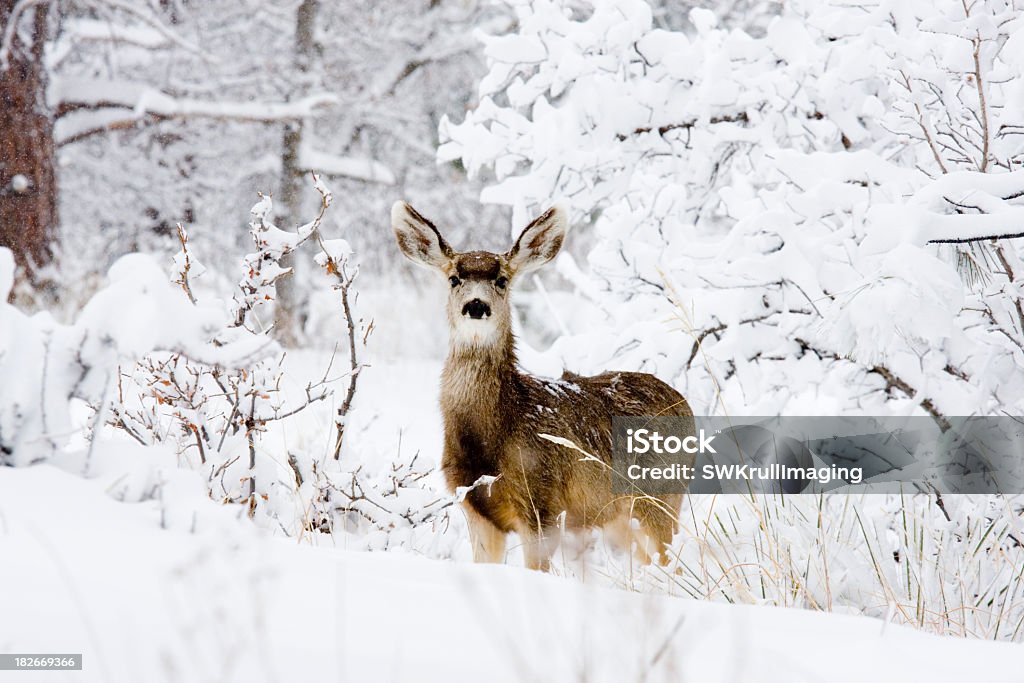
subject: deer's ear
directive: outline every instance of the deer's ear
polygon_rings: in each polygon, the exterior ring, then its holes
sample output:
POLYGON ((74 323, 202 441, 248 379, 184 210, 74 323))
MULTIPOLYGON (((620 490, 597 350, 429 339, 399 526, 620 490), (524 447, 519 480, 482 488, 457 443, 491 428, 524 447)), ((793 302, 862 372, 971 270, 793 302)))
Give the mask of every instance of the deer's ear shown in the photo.
POLYGON ((435 226, 404 201, 397 201, 391 208, 391 222, 399 247, 405 256, 417 263, 427 266, 442 269, 448 264, 454 255, 453 251, 435 226))
POLYGON ((539 216, 526 227, 512 248, 506 255, 511 270, 517 274, 535 270, 553 259, 561 248, 569 227, 568 214, 564 208, 556 205, 539 216))

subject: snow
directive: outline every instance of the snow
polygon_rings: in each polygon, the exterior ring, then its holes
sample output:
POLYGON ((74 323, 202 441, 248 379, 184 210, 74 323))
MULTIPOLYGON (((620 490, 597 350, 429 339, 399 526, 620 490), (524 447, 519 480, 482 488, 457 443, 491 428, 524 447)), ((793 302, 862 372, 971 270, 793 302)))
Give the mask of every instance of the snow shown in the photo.
MULTIPOLYGON (((679 561, 670 572, 638 567, 608 549, 597 534, 565 539, 554 564, 560 579, 527 572, 514 542, 505 567, 472 566, 465 522, 455 506, 466 490, 448 498, 439 470, 443 430, 437 402, 440 363, 371 356, 346 425, 344 457, 331 460, 336 394, 283 422, 268 422, 259 434, 251 467, 244 433, 231 435, 199 464, 191 434, 180 435, 179 413, 211 430, 228 429, 221 386, 189 381, 198 366, 175 362, 167 372, 137 368, 119 374, 117 401, 111 400, 109 379, 68 388, 84 367, 101 375, 185 331, 209 314, 202 301, 195 307, 144 254, 118 260, 108 282, 71 326, 59 326, 46 316, 31 318, 4 304, 1 370, 17 390, 1 417, 5 451, 0 483, 0 608, 18 618, 0 621, 0 647, 38 649, 55 640, 63 651, 84 650, 93 680, 155 680, 172 670, 188 681, 196 670, 216 671, 221 680, 271 680, 330 672, 361 679, 378 674, 384 658, 397 678, 415 674, 422 680, 461 679, 487 665, 498 679, 576 676, 583 666, 591 678, 673 678, 681 672, 706 680, 775 680, 784 671, 813 680, 851 648, 876 654, 840 671, 833 680, 909 675, 924 670, 906 651, 936 664, 933 679, 954 680, 967 669, 991 675, 1007 670, 1013 651, 983 640, 1013 638, 1022 607, 1018 577, 1023 551, 1007 542, 1019 500, 963 497, 946 501, 950 522, 938 517, 927 497, 761 499, 690 497, 673 550, 679 561), (82 396, 138 426, 142 444, 103 424, 74 397, 82 396), (136 390, 154 409, 151 433, 130 398, 136 390), (937 639, 895 624, 977 637, 972 641, 937 639), (137 311, 149 301, 168 313, 169 328, 137 311), (950 596, 992 602, 987 609, 963 610, 950 596), (209 391, 198 406, 175 396, 209 391), (106 342, 93 349, 79 336, 83 330, 106 342), (345 503, 345 492, 359 486, 359 498, 345 503), (241 494, 254 476, 258 495, 241 494), (454 641, 465 654, 453 660, 449 650, 454 641), (42 403, 45 409, 25 414, 21 407, 42 403), (766 605, 802 607, 803 611, 779 610, 766 605)), ((271 364, 248 361, 240 373, 218 375, 245 395, 265 391, 253 414, 295 405, 335 361, 329 353, 295 352, 271 364)), ((580 389, 574 382, 550 380, 549 387, 567 401, 580 389)), ((253 209, 254 223, 272 212, 270 201, 262 198, 253 209)), ((385 325, 381 333, 400 336, 409 330, 385 325)))
POLYGON ((338 239, 323 240, 322 245, 322 251, 314 257, 315 261, 322 266, 326 265, 329 259, 337 263, 341 263, 345 261, 352 255, 353 251, 347 240, 338 238, 338 239))
POLYGON ((374 160, 332 154, 304 145, 300 150, 298 164, 300 168, 330 175, 350 178, 391 185, 395 183, 395 176, 385 165, 374 160))
MULTIPOLYGON (((1018 675, 1024 624, 1022 495, 688 496, 667 567, 637 565, 594 530, 561 539, 550 577, 527 571, 514 534, 503 566, 473 566, 466 522, 440 471, 444 439, 437 392, 449 335, 445 283, 402 271, 385 207, 407 196, 461 249, 504 250, 529 220, 561 196, 574 228, 556 262, 512 287, 519 363, 544 381, 553 412, 583 391, 561 372, 645 371, 678 388, 698 414, 1015 415, 1024 410, 1024 240, 1013 238, 1024 222, 1023 19, 1002 0, 846 2, 726 0, 695 4, 617 0, 484 3, 472 12, 389 3, 319 3, 312 58, 295 47, 296 7, 270 9, 268 3, 178 3, 152 14, 140 3, 115 0, 99 16, 64 2, 59 35, 47 49, 47 102, 57 114, 61 212, 57 305, 21 286, 11 304, 15 260, 0 247, 0 651, 85 650, 86 671, 53 680, 743 680, 1009 680, 1018 675), (296 163, 313 181, 298 198, 311 213, 279 227, 283 129, 301 134, 296 163), (297 347, 279 348, 274 315, 309 294, 297 347), (351 358, 341 292, 353 312, 357 358, 351 358), (296 298, 277 300, 281 277, 294 278, 296 298), (347 413, 338 413, 357 377, 360 383, 347 413), (172 228, 180 221, 189 228, 185 245, 172 228)), ((28 40, 29 12, 4 38, 28 40)))
POLYGON ((156 90, 146 88, 132 104, 135 115, 141 117, 148 113, 166 117, 204 117, 263 122, 305 118, 312 115, 317 109, 335 104, 339 101, 336 96, 327 93, 310 95, 293 102, 281 103, 259 103, 204 101, 181 98, 174 98, 156 90))
POLYGON ((0 301, 6 301, 14 283, 15 263, 12 252, 7 247, 0 247, 0 301))
POLYGON ((126 43, 149 49, 166 47, 171 44, 171 39, 164 33, 154 28, 136 24, 119 25, 111 22, 92 19, 79 18, 73 21, 65 22, 63 29, 76 38, 82 40, 97 41, 106 40, 126 43))
POLYGON ((1020 646, 927 635, 880 620, 779 608, 717 604, 593 587, 512 567, 432 561, 401 553, 360 553, 337 548, 314 548, 264 535, 225 509, 182 490, 176 498, 191 501, 196 516, 160 527, 162 502, 118 503, 105 494, 106 479, 85 480, 45 465, 0 471, 0 600, 5 618, 0 621, 0 648, 7 652, 82 651, 84 671, 51 675, 47 680, 130 682, 216 677, 219 681, 340 680, 476 680, 484 670, 492 681, 593 679, 597 680, 806 681, 929 681, 1007 680, 1019 670, 1020 646))
POLYGON ((113 80, 77 77, 72 79, 55 79, 49 86, 47 97, 49 102, 82 105, 97 108, 113 108, 128 109, 137 120, 149 114, 165 117, 196 117, 258 122, 280 121, 307 118, 320 109, 338 104, 337 96, 330 93, 314 93, 290 102, 257 102, 202 100, 185 97, 175 97, 144 83, 126 80, 113 80))
POLYGON ((931 255, 906 244, 892 246, 881 260, 880 269, 842 295, 839 315, 826 329, 834 347, 840 349, 843 354, 867 363, 884 361, 886 350, 899 343, 901 339, 917 339, 926 348, 940 349, 943 343, 954 336, 953 317, 963 305, 964 297, 955 271, 952 267, 931 255), (904 312, 899 303, 912 299, 916 304, 912 310, 904 312), (915 275, 911 278, 906 276, 907 271, 915 275))
POLYGON ((32 184, 30 179, 26 176, 22 174, 16 174, 10 178, 10 187, 16 194, 23 194, 30 188, 32 184))

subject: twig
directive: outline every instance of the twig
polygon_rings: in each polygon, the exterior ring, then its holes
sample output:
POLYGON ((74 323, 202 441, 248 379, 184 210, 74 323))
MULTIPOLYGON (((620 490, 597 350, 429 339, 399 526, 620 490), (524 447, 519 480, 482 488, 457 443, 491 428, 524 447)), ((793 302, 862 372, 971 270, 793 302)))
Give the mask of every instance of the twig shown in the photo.
POLYGON ((347 389, 342 405, 338 408, 336 422, 336 438, 333 456, 335 460, 339 460, 345 431, 345 419, 351 407, 355 394, 358 380, 362 367, 358 362, 356 353, 355 326, 347 292, 352 281, 347 281, 340 286, 343 311, 347 325, 350 359, 350 368, 351 372, 347 389))
POLYGON ((928 240, 928 244, 954 244, 1011 239, 1015 239, 1024 237, 1024 231, 1006 234, 996 234, 973 237, 955 238, 943 238, 928 240))
POLYGON ((180 222, 176 224, 178 237, 182 247, 182 252, 184 260, 179 276, 181 276, 175 282, 181 286, 192 304, 197 303, 190 286, 189 275, 191 268, 191 257, 188 248, 188 236, 180 222))
MULTIPOLYGON (((875 365, 867 372, 878 374, 886 381, 887 391, 893 388, 898 389, 910 398, 917 398, 918 392, 904 380, 895 375, 891 370, 882 365, 875 365)), ((930 398, 920 399, 919 405, 932 416, 942 432, 948 431, 951 427, 950 422, 937 408, 930 398)))
POLYGON ((245 423, 249 455, 249 468, 250 472, 249 481, 249 494, 250 498, 254 498, 256 491, 256 476, 255 471, 256 459, 255 440, 256 422, 254 418, 255 408, 256 392, 252 391, 250 411, 245 423))
MULTIPOLYGON (((339 263, 331 253, 324 241, 317 222, 313 232, 317 240, 324 258, 322 265, 328 274, 336 278, 338 282, 334 287, 340 291, 343 314, 346 323, 349 352, 349 382, 346 393, 335 419, 336 435, 333 456, 333 460, 339 460, 343 443, 345 427, 345 419, 351 407, 356 391, 359 377, 364 366, 358 360, 356 337, 357 327, 352 309, 349 292, 358 274, 358 270, 349 275, 346 268, 345 258, 339 263)), ((331 202, 332 196, 320 182, 317 176, 313 174, 314 186, 321 195, 321 214, 331 202)), ((367 337, 372 329, 372 320, 361 340, 365 347, 367 337)))
MULTIPOLYGON (((920 106, 915 101, 914 106, 917 116, 916 120, 935 159, 943 174, 949 173, 943 161, 936 148, 935 143, 928 128, 924 122, 924 116, 920 106)), ((899 73, 903 78, 905 86, 910 94, 914 92, 910 81, 906 74, 901 70, 899 73)))
MULTIPOLYGON (((677 123, 663 125, 656 128, 652 127, 639 127, 633 130, 631 135, 639 135, 656 131, 661 137, 671 130, 683 129, 688 130, 693 128, 700 122, 699 118, 688 121, 677 123)), ((735 114, 730 114, 712 117, 706 122, 709 124, 715 124, 732 122, 739 123, 745 123, 749 122, 749 118, 746 112, 739 112, 735 114)), ((617 141, 625 141, 630 136, 625 134, 616 134, 617 141)))
POLYGON ((979 100, 982 130, 982 159, 978 170, 983 173, 987 170, 989 159, 990 136, 989 127, 989 119, 980 62, 980 51, 982 40, 981 42, 980 33, 973 40, 973 58, 975 70, 974 72, 979 100))
POLYGON ((48 4, 52 0, 20 0, 12 9, 8 17, 7 24, 0 40, 0 72, 5 71, 10 67, 10 57, 17 34, 17 30, 21 15, 30 8, 36 5, 43 4, 48 4))
MULTIPOLYGON (((1015 274, 1007 259, 1001 245, 995 249, 996 255, 1000 262, 1008 279, 1011 284, 1015 281, 1015 274)), ((1024 334, 1024 308, 1022 305, 1020 297, 1014 297, 1014 304, 1017 315, 1021 333, 1024 334)))

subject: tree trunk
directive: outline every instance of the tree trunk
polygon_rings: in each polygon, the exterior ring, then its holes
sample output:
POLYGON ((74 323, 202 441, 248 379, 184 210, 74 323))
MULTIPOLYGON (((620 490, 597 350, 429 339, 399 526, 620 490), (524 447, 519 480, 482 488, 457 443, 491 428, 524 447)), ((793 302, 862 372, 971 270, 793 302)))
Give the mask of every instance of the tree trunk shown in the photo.
MULTIPOLYGON (((301 250, 282 259, 281 265, 294 268, 292 275, 278 280, 276 288, 275 331, 277 340, 284 346, 296 346, 301 342, 303 328, 308 315, 309 295, 303 288, 305 272, 308 268, 308 259, 302 258, 301 250)), ((286 123, 282 143, 282 177, 278 219, 278 225, 283 229, 290 229, 298 226, 303 220, 302 207, 308 184, 304 176, 299 157, 306 122, 286 123)), ((295 64, 300 76, 296 79, 305 86, 316 57, 315 29, 320 0, 303 0, 296 13, 295 64)))
POLYGON ((0 0, 0 26, 6 27, 12 20, 19 23, 9 51, 7 69, 0 61, 0 245, 11 249, 20 268, 37 285, 36 271, 50 262, 57 223, 57 194, 54 157, 53 118, 46 104, 47 78, 43 61, 49 6, 46 2, 28 6, 19 16, 12 16, 17 0, 0 0), (31 43, 24 40, 27 30, 31 29, 31 43))

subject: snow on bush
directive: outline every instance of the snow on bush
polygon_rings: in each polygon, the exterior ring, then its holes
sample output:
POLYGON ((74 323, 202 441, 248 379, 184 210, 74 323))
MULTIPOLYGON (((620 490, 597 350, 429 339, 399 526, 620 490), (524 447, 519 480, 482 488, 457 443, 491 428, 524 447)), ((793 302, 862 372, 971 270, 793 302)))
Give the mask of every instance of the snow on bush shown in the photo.
POLYGON ((483 200, 510 204, 521 214, 563 196, 580 223, 593 216, 596 244, 588 256, 588 274, 564 257, 560 269, 606 312, 605 325, 562 340, 556 349, 574 364, 602 368, 610 361, 651 370, 680 385, 699 414, 926 413, 934 416, 1018 412, 1024 407, 1024 317, 1015 276, 1023 267, 1017 234, 1024 207, 1023 63, 1013 46, 1024 41, 1024 18, 1007 2, 960 2, 788 3, 759 39, 720 25, 707 10, 693 10, 694 36, 652 28, 650 8, 640 0, 602 0, 583 13, 573 3, 540 0, 517 4, 518 33, 483 37, 491 69, 481 83, 481 104, 460 123, 442 121, 441 159, 460 159, 473 172, 491 168, 499 181, 484 191, 483 200))
MULTIPOLYGON (((49 460, 88 476, 105 473, 92 465, 94 451, 122 451, 111 431, 112 426, 152 452, 175 453, 171 466, 195 471, 212 499, 241 506, 262 525, 296 536, 311 531, 333 532, 336 524, 366 538, 367 546, 387 547, 394 532, 446 521, 448 509, 460 498, 441 494, 423 480, 433 473, 432 463, 391 457, 388 466, 370 469, 342 456, 349 413, 363 366, 359 357, 372 324, 360 318, 350 297, 357 270, 351 250, 344 239, 324 239, 319 228, 333 197, 314 175, 322 206, 315 219, 289 232, 271 223, 272 200, 265 196, 252 208, 250 228, 255 250, 242 259, 242 272, 233 301, 196 299, 192 283, 205 269, 192 255, 185 229, 177 227, 181 247, 172 278, 149 256, 136 253, 120 258, 109 271, 107 285, 90 299, 72 325, 59 325, 47 313, 28 317, 9 304, 0 302, 0 380, 5 388, 0 407, 0 465, 22 466, 49 460), (337 355, 324 359, 323 373, 294 395, 283 387, 298 380, 285 376, 283 352, 270 335, 263 309, 273 303, 276 281, 290 273, 279 261, 308 239, 321 246, 314 259, 333 282, 349 332, 344 368, 337 355), (325 449, 289 449, 283 440, 263 441, 267 432, 291 421, 313 404, 330 404, 333 415, 322 427, 331 444, 325 449), (84 426, 77 406, 84 402, 92 411, 84 426), (89 445, 79 449, 82 435, 89 445)), ((148 482, 146 492, 128 491, 121 481, 110 490, 123 498, 156 497, 169 474, 157 470, 130 475, 148 482)), ((4 302, 12 284, 14 264, 10 252, 0 248, 0 296, 4 302)), ((168 467, 167 459, 156 459, 151 467, 168 467)))
MULTIPOLYGON (((496 176, 481 199, 512 206, 518 220, 560 198, 583 228, 574 239, 593 241, 585 265, 561 255, 557 268, 602 315, 559 339, 550 352, 573 370, 637 369, 652 372, 678 386, 698 414, 799 415, 831 414, 930 415, 943 426, 948 415, 1017 415, 1024 407, 1024 314, 1018 277, 1023 272, 1020 219, 1024 214, 1024 15, 1009 1, 787 2, 756 36, 720 22, 711 10, 693 9, 691 34, 654 28, 651 8, 641 0, 534 0, 515 3, 516 31, 505 35, 481 35, 490 68, 480 85, 480 105, 459 122, 442 120, 439 157, 496 176)), ((667 588, 700 597, 862 611, 944 632, 1020 640, 1023 610, 1020 500, 995 497, 870 497, 865 498, 691 499, 679 548, 679 573, 662 576, 667 588)))
MULTIPOLYGON (((12 282, 13 259, 9 250, 0 248, 0 381, 4 388, 0 411, 0 463, 21 466, 50 458, 66 445, 73 431, 70 403, 77 398, 97 407, 93 428, 104 420, 118 389, 118 367, 157 350, 167 350, 228 368, 249 363, 269 352, 266 340, 253 337, 226 339, 215 346, 207 342, 224 323, 223 312, 211 307, 193 306, 168 279, 156 261, 143 254, 131 254, 120 258, 109 271, 107 286, 95 294, 79 314, 74 325, 59 325, 45 312, 29 317, 5 302, 12 282)), ((90 463, 82 462, 86 472, 90 463)))

